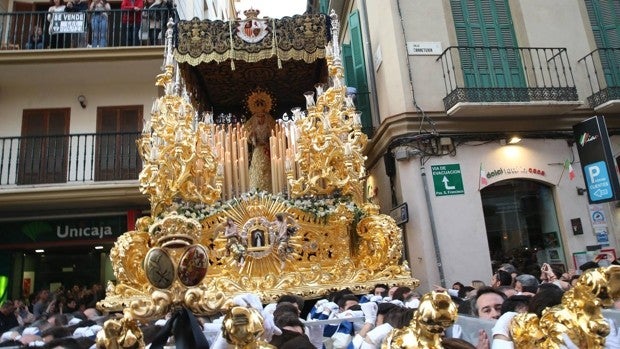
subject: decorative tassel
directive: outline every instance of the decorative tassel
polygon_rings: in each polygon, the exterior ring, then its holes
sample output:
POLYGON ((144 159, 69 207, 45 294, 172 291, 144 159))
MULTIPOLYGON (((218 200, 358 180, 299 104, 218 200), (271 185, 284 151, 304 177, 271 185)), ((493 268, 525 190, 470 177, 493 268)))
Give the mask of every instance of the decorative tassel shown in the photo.
POLYGON ((230 51, 229 57, 231 61, 231 70, 235 71, 234 56, 234 45, 232 27, 232 21, 229 21, 229 30, 230 44, 230 48, 229 53, 230 51))
POLYGON ((277 58, 277 63, 278 69, 282 69, 282 63, 278 53, 277 43, 276 26, 276 20, 274 19, 272 19, 272 23, 273 41, 273 51, 275 54, 277 58))

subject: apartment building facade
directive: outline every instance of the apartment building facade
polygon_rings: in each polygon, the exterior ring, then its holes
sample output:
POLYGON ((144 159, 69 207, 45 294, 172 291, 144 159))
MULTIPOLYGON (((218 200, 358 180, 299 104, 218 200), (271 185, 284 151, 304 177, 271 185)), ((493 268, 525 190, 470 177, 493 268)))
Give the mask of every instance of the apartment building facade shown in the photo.
POLYGON ((345 54, 350 47, 353 70, 346 83, 367 97, 367 122, 372 123, 373 133, 367 150, 369 174, 367 186, 369 199, 380 204, 384 213, 391 214, 401 225, 407 246, 406 256, 415 276, 421 279, 421 290, 426 291, 440 284, 451 286, 453 282, 490 281, 493 266, 509 261, 524 271, 535 274, 544 261, 564 271, 576 268, 586 260, 615 258, 618 238, 618 214, 615 202, 589 203, 572 126, 596 115, 605 117, 612 148, 618 151, 618 117, 619 27, 620 5, 616 1, 580 0, 568 1, 486 0, 336 1, 323 4, 338 13, 342 21, 341 38, 345 54), (519 143, 511 144, 513 135, 521 139, 519 143))
POLYGON ((0 1, 0 119, 3 125, 0 131, 0 234, 2 242, 0 246, 0 297, 25 297, 41 289, 106 282, 114 279, 108 253, 119 235, 133 229, 136 219, 148 213, 148 198, 139 192, 138 176, 143 165, 135 144, 142 131, 144 115, 148 115, 154 99, 161 93, 154 84, 163 64, 163 39, 168 20, 197 16, 226 19, 229 1, 212 1, 168 6, 138 11, 122 9, 121 1, 109 1, 110 9, 105 14, 107 43, 94 48, 95 16, 105 16, 92 10, 81 12, 62 11, 64 17, 49 14, 50 1, 0 1), (37 28, 41 28, 39 45, 32 45, 29 41, 37 28), (136 41, 122 42, 121 37, 131 38, 132 29, 136 30, 136 41), (124 18, 137 21, 135 27, 127 27, 124 18))

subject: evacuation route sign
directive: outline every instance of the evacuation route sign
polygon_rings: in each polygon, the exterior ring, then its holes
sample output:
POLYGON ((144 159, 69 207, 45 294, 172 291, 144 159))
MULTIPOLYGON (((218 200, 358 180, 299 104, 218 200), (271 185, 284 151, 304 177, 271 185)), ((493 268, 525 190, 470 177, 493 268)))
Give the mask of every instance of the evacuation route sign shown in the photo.
POLYGON ((431 166, 431 170, 434 184, 435 194, 437 196, 455 195, 464 194, 463 181, 460 166, 459 164, 449 164, 445 165, 437 165, 431 166))

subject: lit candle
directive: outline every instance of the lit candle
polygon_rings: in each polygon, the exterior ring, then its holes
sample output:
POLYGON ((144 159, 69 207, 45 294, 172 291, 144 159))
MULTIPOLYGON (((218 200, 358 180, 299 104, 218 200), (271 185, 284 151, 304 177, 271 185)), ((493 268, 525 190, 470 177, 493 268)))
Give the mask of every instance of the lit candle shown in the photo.
POLYGON ((304 96, 306 100, 306 104, 307 108, 309 108, 315 106, 314 96, 314 92, 313 91, 309 91, 304 93, 304 96))
POLYGON ((361 112, 355 112, 354 115, 354 125, 357 126, 361 125, 361 112))

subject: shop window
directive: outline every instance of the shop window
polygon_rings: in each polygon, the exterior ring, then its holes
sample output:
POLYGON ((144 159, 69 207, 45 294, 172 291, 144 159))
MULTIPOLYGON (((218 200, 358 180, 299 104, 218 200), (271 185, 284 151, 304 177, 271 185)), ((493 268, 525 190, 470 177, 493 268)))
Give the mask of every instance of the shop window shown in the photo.
POLYGON ((22 126, 22 136, 19 149, 18 184, 22 185, 29 184, 64 183, 67 179, 67 166, 69 119, 70 111, 69 107, 59 109, 32 109, 23 111, 22 126))
POLYGON ((97 136, 95 176, 95 181, 126 180, 137 179, 141 169, 141 159, 138 153, 136 142, 140 134, 142 118, 142 106, 121 106, 119 107, 99 107, 97 111, 97 136))
POLYGON ((540 266, 544 263, 548 263, 561 271, 567 271, 566 259, 563 252, 563 244, 560 233, 552 191, 550 187, 537 181, 516 179, 497 182, 483 189, 481 193, 488 241, 492 262, 496 267, 502 263, 511 263, 521 271, 537 276, 540 274, 540 266))

